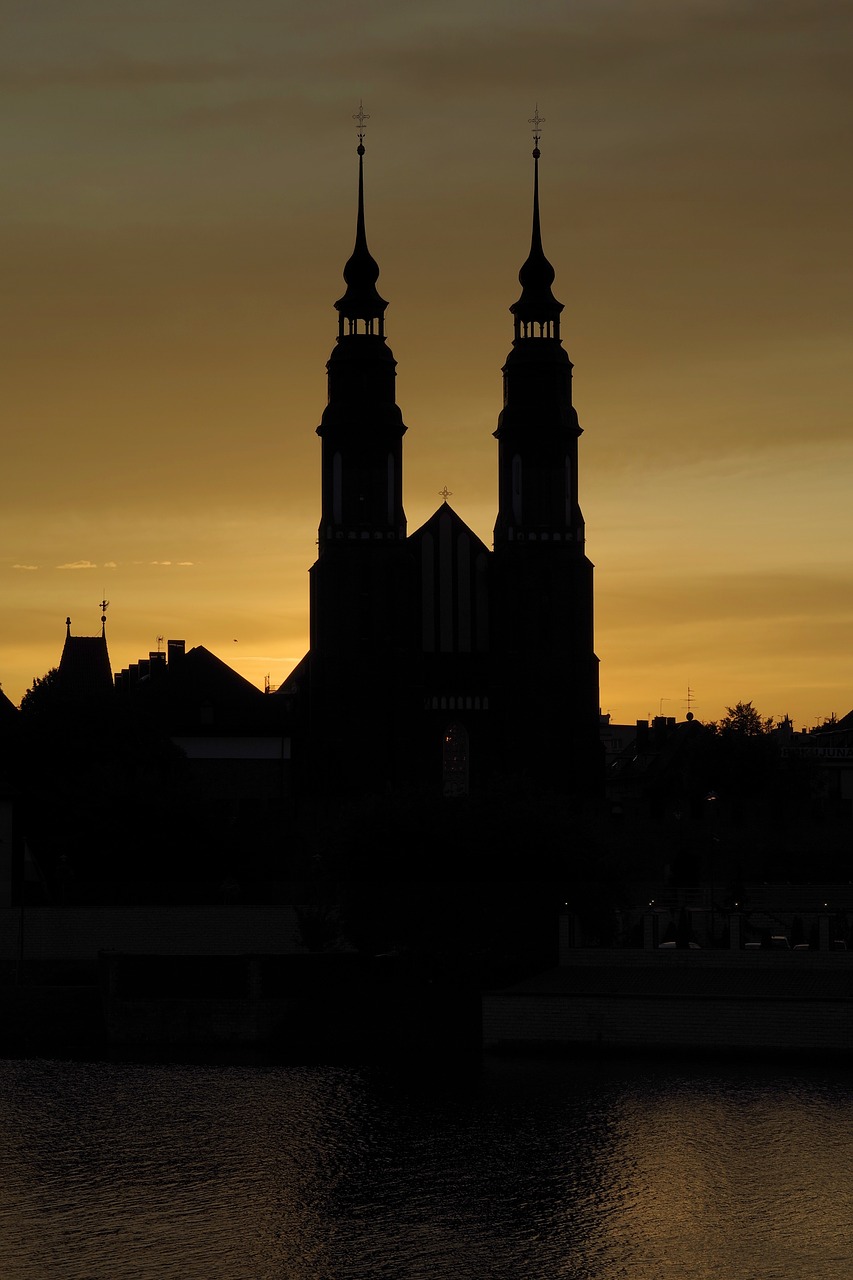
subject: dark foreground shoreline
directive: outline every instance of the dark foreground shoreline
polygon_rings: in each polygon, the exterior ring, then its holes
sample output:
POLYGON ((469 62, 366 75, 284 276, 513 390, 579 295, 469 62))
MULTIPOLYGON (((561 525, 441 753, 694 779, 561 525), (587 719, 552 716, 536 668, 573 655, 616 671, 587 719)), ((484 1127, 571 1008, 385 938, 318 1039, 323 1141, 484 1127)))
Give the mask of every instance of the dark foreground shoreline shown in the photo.
POLYGON ((573 961, 502 989, 481 991, 469 983, 430 977, 386 958, 241 956, 217 957, 101 956, 97 972, 69 974, 70 982, 45 981, 53 975, 7 975, 0 987, 0 1056, 110 1057, 141 1053, 219 1057, 223 1053, 283 1062, 365 1062, 448 1054, 539 1054, 549 1056, 697 1056, 720 1059, 769 1058, 821 1062, 853 1062, 853 964, 847 955, 694 953, 586 953, 578 953, 573 961))

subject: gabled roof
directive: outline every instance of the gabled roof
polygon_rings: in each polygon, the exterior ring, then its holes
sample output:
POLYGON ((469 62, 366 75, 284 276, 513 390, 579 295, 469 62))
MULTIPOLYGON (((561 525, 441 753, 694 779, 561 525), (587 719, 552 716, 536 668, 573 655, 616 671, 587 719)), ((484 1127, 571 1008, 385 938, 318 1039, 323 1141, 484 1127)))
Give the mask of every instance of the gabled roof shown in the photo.
POLYGON ((272 696, 285 696, 297 693, 307 680, 309 673, 310 653, 305 655, 293 669, 272 696))
POLYGON ((243 706, 265 696, 259 689, 204 646, 199 645, 192 648, 177 662, 170 664, 170 681, 175 689, 189 696, 215 695, 223 704, 231 706, 243 706))
POLYGON ((204 646, 197 646, 137 683, 133 691, 133 699, 140 699, 171 733, 187 733, 216 735, 281 733, 285 708, 281 701, 269 697, 204 646))
POLYGON ((438 537, 442 524, 449 520, 451 531, 454 537, 462 533, 466 534, 476 545, 476 549, 489 553, 489 549, 467 524, 460 517, 446 501, 441 504, 427 521, 408 537, 407 542, 416 542, 422 540, 427 534, 438 537))
POLYGON ((489 623, 489 602, 488 579, 491 569, 491 554, 485 545, 446 502, 407 540, 419 577, 419 626, 421 651, 441 661, 454 654, 454 661, 482 658, 488 649, 489 623))

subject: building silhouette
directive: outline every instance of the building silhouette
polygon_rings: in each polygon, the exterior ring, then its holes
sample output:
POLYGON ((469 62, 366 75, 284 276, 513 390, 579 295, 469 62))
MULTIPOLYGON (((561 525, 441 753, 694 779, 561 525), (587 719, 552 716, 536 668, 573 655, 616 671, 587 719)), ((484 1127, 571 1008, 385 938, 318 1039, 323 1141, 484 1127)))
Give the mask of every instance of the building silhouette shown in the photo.
MULTIPOLYGON (((132 714, 180 747, 198 770, 221 769, 230 760, 235 792, 248 802, 256 793, 242 790, 251 763, 275 761, 275 796, 382 795, 390 789, 453 797, 519 782, 530 788, 589 794, 604 785, 599 725, 598 664, 593 645, 593 567, 585 553, 584 523, 578 499, 578 418, 572 403, 572 364, 559 336, 562 305, 551 292, 555 273, 543 250, 539 204, 539 137, 536 133, 530 250, 519 272, 521 293, 512 307, 513 345, 503 367, 503 398, 497 421, 498 499, 493 548, 488 548, 446 500, 410 535, 403 504, 403 416, 395 398, 396 363, 385 333, 386 302, 378 293, 379 266, 369 251, 365 225, 363 133, 359 142, 355 245, 343 272, 346 289, 337 302, 337 338, 327 365, 329 398, 317 430, 321 440, 321 502, 317 558, 310 571, 310 648, 304 659, 271 697, 265 697, 203 648, 172 641, 116 675, 117 715, 132 714)), ((58 674, 59 691, 84 702, 112 692, 104 613, 100 637, 71 636, 70 620, 58 674)))
MULTIPOLYGON (((100 635, 90 636, 71 635, 71 617, 66 617, 66 636, 58 669, 58 685, 65 697, 80 700, 103 699, 112 693, 113 681, 106 636, 106 616, 102 613, 100 635)), ((102 607, 106 608, 106 602, 102 602, 102 607)))
POLYGON ((498 416, 499 495, 493 547, 490 551, 445 500, 421 528, 409 535, 403 504, 403 417, 395 397, 396 364, 385 333, 386 302, 377 291, 379 268, 368 248, 365 225, 363 133, 358 145, 358 189, 355 246, 344 268, 345 292, 337 302, 338 333, 328 366, 328 402, 317 430, 322 442, 322 490, 317 559, 310 571, 310 651, 281 688, 295 705, 294 762, 302 761, 314 792, 420 785, 452 796, 512 778, 559 790, 587 790, 600 784, 598 664, 593 645, 593 583, 578 495, 578 418, 572 403, 572 365, 559 337, 562 306, 551 292, 555 273, 543 250, 539 206, 539 132, 535 136, 531 248, 519 274, 522 294, 511 307, 514 340, 503 369, 503 406, 498 416))

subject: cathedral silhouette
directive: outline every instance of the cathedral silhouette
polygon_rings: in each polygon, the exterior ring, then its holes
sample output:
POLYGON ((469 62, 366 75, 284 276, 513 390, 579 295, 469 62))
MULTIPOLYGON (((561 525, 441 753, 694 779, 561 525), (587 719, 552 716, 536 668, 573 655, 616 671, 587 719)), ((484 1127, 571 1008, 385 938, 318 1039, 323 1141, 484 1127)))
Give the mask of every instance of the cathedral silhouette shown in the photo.
POLYGON ((585 553, 585 529, 578 498, 578 418, 572 403, 572 365, 559 337, 562 306, 553 295, 554 270, 543 252, 539 207, 539 117, 535 116, 532 235, 529 254, 519 273, 522 294, 510 308, 514 329, 512 348, 503 367, 503 406, 498 418, 499 491, 493 550, 488 549, 445 500, 423 526, 409 536, 403 504, 403 417, 395 398, 396 363, 385 336, 386 302, 376 289, 380 269, 368 250, 364 206, 364 132, 359 133, 355 248, 344 269, 345 292, 337 302, 338 334, 328 365, 328 401, 317 431, 322 441, 322 502, 317 559, 310 571, 310 651, 279 690, 292 701, 293 763, 314 792, 379 790, 389 785, 439 788, 450 796, 516 779, 558 791, 588 792, 601 786, 597 660, 593 642, 593 567, 585 553))

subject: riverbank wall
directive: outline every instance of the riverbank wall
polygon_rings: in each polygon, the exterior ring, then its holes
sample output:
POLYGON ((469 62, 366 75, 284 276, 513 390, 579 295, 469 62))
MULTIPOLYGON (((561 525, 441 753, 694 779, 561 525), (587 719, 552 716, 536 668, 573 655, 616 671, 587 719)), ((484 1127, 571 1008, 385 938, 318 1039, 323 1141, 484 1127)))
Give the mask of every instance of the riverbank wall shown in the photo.
POLYGON ((575 950, 561 966, 499 991, 485 992, 482 1003, 484 1048, 538 1050, 580 1048, 628 1050, 744 1052, 853 1055, 853 956, 847 952, 763 951, 714 952, 672 949, 661 951, 575 950))
POLYGON ((224 906, 192 908, 42 908, 26 912, 0 911, 0 1053, 97 1052, 114 1045, 265 1045, 284 1055, 364 1056, 404 1048, 417 1052, 434 1047, 543 1050, 593 1048, 627 1050, 853 1054, 853 952, 793 950, 587 949, 561 945, 561 965, 526 981, 484 993, 446 969, 440 976, 404 957, 309 952, 302 943, 297 908, 224 906))

